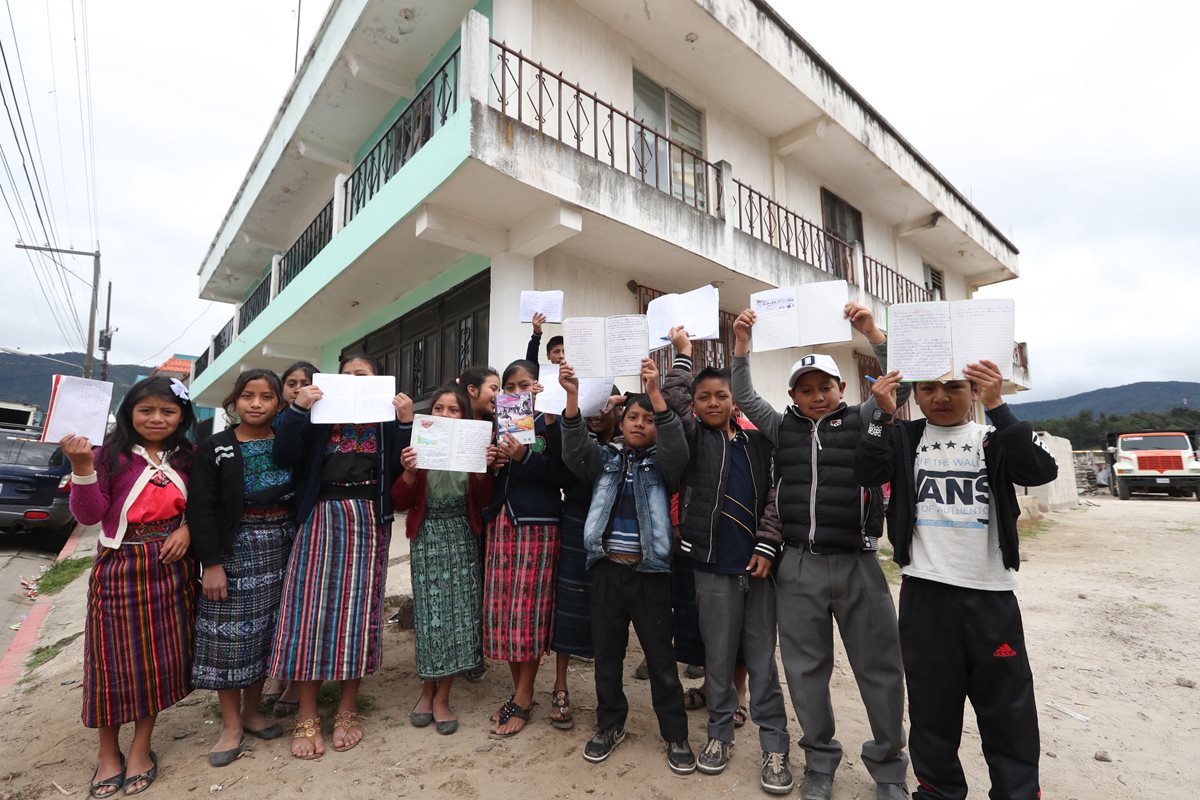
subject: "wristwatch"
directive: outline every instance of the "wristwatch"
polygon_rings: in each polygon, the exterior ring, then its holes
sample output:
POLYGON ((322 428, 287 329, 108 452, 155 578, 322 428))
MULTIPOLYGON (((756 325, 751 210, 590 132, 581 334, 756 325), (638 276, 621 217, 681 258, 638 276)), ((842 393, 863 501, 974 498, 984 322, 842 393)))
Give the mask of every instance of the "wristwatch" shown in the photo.
POLYGON ((872 421, 877 423, 886 424, 890 423, 894 420, 894 415, 877 407, 874 410, 872 416, 872 421))

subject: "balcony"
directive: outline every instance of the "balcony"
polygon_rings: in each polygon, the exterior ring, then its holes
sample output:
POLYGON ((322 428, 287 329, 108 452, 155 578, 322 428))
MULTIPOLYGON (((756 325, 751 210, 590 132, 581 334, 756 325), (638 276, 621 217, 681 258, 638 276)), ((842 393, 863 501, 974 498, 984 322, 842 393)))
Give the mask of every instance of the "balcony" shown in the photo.
POLYGON ((739 230, 830 274, 833 278, 846 280, 852 284, 856 283, 852 245, 820 227, 742 182, 735 179, 733 183, 737 186, 737 212, 736 225, 739 230))
POLYGON ((863 258, 864 274, 863 289, 886 304, 922 302, 930 301, 934 299, 931 291, 894 271, 881 261, 864 254, 863 258))
POLYGON ((495 56, 491 71, 489 105, 507 117, 528 126, 587 157, 621 171, 669 195, 702 212, 722 217, 722 169, 698 153, 563 77, 502 42, 492 39, 495 56))

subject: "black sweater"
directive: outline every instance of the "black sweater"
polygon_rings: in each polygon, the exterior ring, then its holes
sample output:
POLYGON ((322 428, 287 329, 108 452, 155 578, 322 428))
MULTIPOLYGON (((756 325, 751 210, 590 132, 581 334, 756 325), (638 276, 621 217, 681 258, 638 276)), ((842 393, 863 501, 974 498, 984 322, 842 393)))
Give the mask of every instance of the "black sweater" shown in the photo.
MULTIPOLYGON (((1034 432, 1031 425, 1018 419, 1006 403, 987 413, 995 429, 984 440, 983 448, 990 490, 994 503, 1004 567, 1019 570, 1019 539, 1016 525, 1020 512, 1014 485, 1039 486, 1057 479, 1058 467, 1054 458, 1034 432)), ((902 566, 910 564, 910 550, 916 514, 916 490, 914 474, 916 452, 926 425, 926 420, 894 421, 877 418, 866 424, 855 457, 855 477, 863 485, 878 486, 891 481, 892 491, 886 514, 888 535, 894 546, 894 560, 902 566)))
MULTIPOLYGON (((278 419, 272 459, 280 466, 293 468, 297 475, 296 488, 297 522, 302 525, 317 505, 321 487, 321 467, 333 429, 332 425, 311 423, 309 412, 292 405, 278 419)), ((377 470, 378 481, 376 503, 377 523, 390 523, 393 518, 391 490, 393 482, 402 470, 401 453, 411 440, 412 424, 392 421, 377 423, 381 428, 377 470)))
MULTIPOLYGON (((231 553, 246 503, 244 492, 244 462, 234 428, 213 435, 200 444, 195 450, 190 478, 187 514, 193 550, 204 566, 219 564, 231 553)), ((291 492, 290 485, 273 490, 270 497, 258 498, 267 504, 291 492)))

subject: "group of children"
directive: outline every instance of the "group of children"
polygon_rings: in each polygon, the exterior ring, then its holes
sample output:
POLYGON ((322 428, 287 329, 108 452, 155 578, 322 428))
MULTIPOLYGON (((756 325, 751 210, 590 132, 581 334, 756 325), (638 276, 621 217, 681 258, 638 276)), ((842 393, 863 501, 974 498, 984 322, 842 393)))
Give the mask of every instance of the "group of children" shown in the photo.
MULTIPOLYGON (((458 729, 449 694, 457 676, 479 679, 487 659, 508 662, 513 692, 490 717, 491 737, 516 737, 531 719, 538 666, 550 649, 557 654, 549 721, 558 729, 575 725, 567 669, 571 655, 595 659, 596 731, 582 751, 587 762, 602 763, 623 740, 628 709, 622 674, 631 622, 641 644, 668 766, 678 774, 723 772, 731 756, 740 707, 737 673, 749 673, 749 714, 759 730, 761 788, 776 795, 792 791, 787 715, 776 663, 776 640, 801 734, 804 800, 828 799, 842 754, 829 696, 835 619, 871 725, 861 756, 883 800, 908 797, 903 711, 907 679, 917 798, 965 798, 966 786, 957 756, 965 698, 975 706, 995 797, 1037 797, 1038 734, 1030 671, 1013 590, 1018 564, 1014 484, 1035 485, 1054 479, 1055 461, 1000 399, 1001 372, 987 360, 967 368, 967 380, 914 384, 924 421, 894 421, 911 387, 894 371, 881 376, 863 405, 847 407, 837 363, 828 355, 805 355, 788 376, 791 405, 780 414, 753 390, 748 355, 755 314, 737 317, 732 370, 694 369, 686 329, 671 330, 675 359, 666 375, 645 358, 639 394, 613 395, 600 415, 581 417, 576 379, 560 336, 545 346, 568 398, 561 415, 537 414, 532 445, 501 433, 488 445, 486 474, 420 469, 412 441, 413 401, 397 394, 394 421, 368 424, 313 424, 309 410, 322 396, 311 365, 298 364, 279 378, 267 369, 243 372, 223 405, 234 426, 192 447, 186 436, 194 416, 185 386, 164 378, 145 379, 127 393, 103 447, 69 436, 61 443, 73 469, 71 506, 80 522, 103 527, 88 594, 83 721, 101 736, 92 797, 140 793, 156 780, 158 763, 150 745, 155 715, 196 688, 217 690, 224 726, 208 760, 217 767, 237 759, 247 735, 270 740, 284 731, 258 712, 265 679, 284 680, 298 707, 290 748, 297 759, 320 758, 326 746, 316 701, 322 681, 337 681, 341 689, 331 735, 333 750, 350 750, 364 737, 356 705, 359 682, 380 667, 384 583, 392 513, 403 510, 411 551, 416 670, 422 682, 409 722, 448 735, 458 729), (690 600, 705 670, 706 744, 694 755, 676 659, 680 659, 690 600), (877 554, 885 513, 881 485, 892 484, 886 524, 904 577, 899 623, 877 554), (119 726, 133 722, 135 731, 127 756, 119 748, 119 726), (972 422, 975 399, 984 403, 994 428, 972 422)), ((428 398, 434 416, 493 420, 499 392, 539 392, 540 315, 527 354, 502 372, 474 366, 428 398)), ((886 364, 886 338, 865 307, 849 303, 843 313, 886 364)), ((342 374, 380 375, 380 365, 367 355, 343 358, 342 374)))

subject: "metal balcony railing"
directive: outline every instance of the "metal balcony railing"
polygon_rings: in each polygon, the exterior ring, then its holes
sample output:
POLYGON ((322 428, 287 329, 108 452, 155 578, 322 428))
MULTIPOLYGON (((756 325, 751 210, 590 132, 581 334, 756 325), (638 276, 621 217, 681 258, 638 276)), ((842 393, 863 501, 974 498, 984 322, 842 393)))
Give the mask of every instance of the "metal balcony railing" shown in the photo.
POLYGON ((721 168, 690 148, 676 141, 568 80, 499 41, 491 40, 497 54, 491 72, 492 95, 488 103, 503 114, 589 157, 622 171, 699 210, 717 216, 721 213, 721 168))
POLYGON ((749 186, 735 179, 737 190, 737 228, 746 233, 840 279, 856 283, 852 245, 749 186))
POLYGON ((279 293, 325 248, 333 237, 333 200, 331 199, 321 210, 283 256, 280 263, 279 293))
POLYGON ((224 350, 231 344, 235 334, 235 329, 236 315, 225 324, 214 338, 212 348, 212 357, 214 360, 219 357, 224 350))
POLYGON ((209 363, 209 350, 206 349, 195 361, 193 367, 193 372, 192 376, 193 380, 201 374, 207 367, 209 363))
POLYGON ((269 272, 239 308, 237 312, 238 324, 238 331, 245 330, 255 318, 265 310, 270 301, 271 277, 269 272))
POLYGON ((864 289, 868 292, 887 304, 900 303, 923 302, 933 300, 932 291, 901 275, 882 262, 864 254, 864 289))
POLYGON ((345 200, 344 223, 348 224, 371 199, 435 134, 457 110, 460 60, 461 48, 457 48, 419 91, 393 124, 361 161, 345 184, 345 200))

